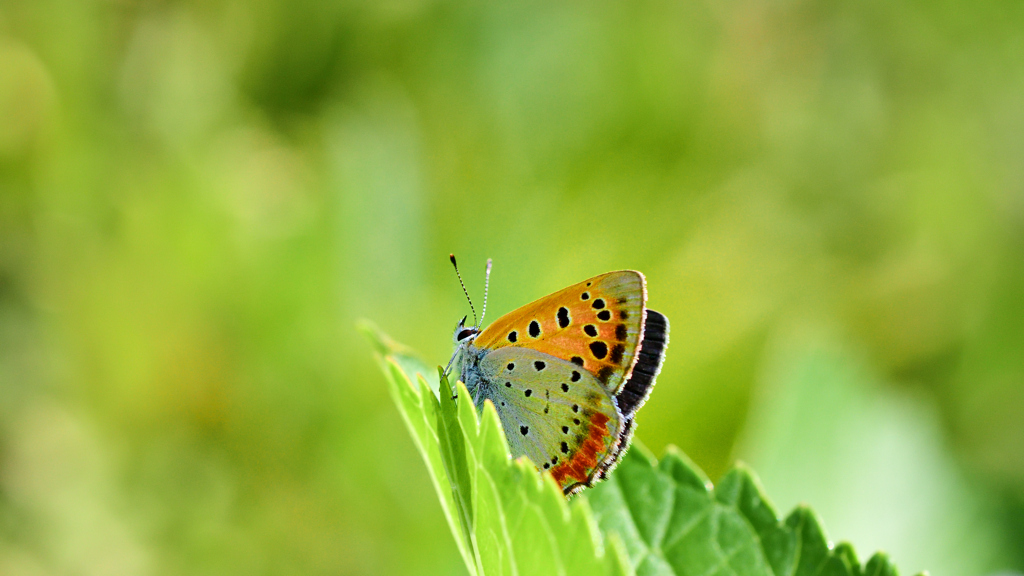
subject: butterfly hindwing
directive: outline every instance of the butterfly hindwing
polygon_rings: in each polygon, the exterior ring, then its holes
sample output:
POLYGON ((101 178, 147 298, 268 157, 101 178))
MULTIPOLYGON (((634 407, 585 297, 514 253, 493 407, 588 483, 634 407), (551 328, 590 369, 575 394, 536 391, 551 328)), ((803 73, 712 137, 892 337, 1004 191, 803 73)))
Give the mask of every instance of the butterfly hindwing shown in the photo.
POLYGON ((483 380, 474 398, 478 403, 490 398, 497 410, 513 457, 526 456, 539 467, 549 470, 566 492, 573 492, 575 487, 589 485, 590 480, 608 464, 609 456, 616 451, 622 426, 622 418, 609 394, 593 375, 575 364, 536 350, 511 347, 504 347, 489 352, 480 359, 479 368, 483 380))
POLYGON ((474 345, 481 348, 498 349, 509 347, 529 348, 576 364, 592 374, 606 391, 613 394, 619 392, 634 366, 644 321, 646 298, 645 279, 639 272, 628 270, 603 274, 561 290, 524 306, 501 317, 478 336, 474 345))

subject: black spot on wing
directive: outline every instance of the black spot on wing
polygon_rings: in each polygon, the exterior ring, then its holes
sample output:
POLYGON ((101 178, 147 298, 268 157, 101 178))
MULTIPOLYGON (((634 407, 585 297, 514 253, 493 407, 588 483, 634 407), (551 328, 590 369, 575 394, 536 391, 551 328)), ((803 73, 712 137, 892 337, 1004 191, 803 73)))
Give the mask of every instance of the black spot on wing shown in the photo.
POLYGON ((598 332, 596 326, 588 324, 583 327, 583 331, 584 331, 586 335, 593 338, 598 336, 598 332))
POLYGON ((610 357, 611 362, 615 364, 620 364, 622 360, 625 348, 622 343, 617 343, 612 349, 610 357))
POLYGON ((576 382, 580 380, 581 376, 581 375, 578 371, 574 370, 572 371, 571 380, 572 382, 576 382))
POLYGON ((604 308, 606 304, 603 298, 598 298, 593 301, 592 306, 595 309, 600 309, 604 308))
POLYGON ((524 425, 520 427, 520 431, 523 436, 527 435, 529 431, 529 427, 524 425))
POLYGON ((625 324, 619 323, 616 328, 616 339, 620 341, 625 341, 628 336, 628 330, 625 324))
POLYGON ((578 366, 582 366, 584 365, 584 361, 581 357, 577 356, 572 356, 571 361, 572 363, 577 365, 578 366))
POLYGON ((571 322, 568 309, 564 307, 560 307, 557 313, 557 317, 558 323, 560 328, 565 328, 569 326, 571 322))
POLYGON ((644 402, 649 395, 664 358, 664 354, 668 339, 669 324, 665 316, 653 310, 647 310, 647 315, 636 363, 629 378, 616 398, 617 404, 623 415, 630 418, 644 402))
POLYGON ((532 320, 528 327, 528 331, 529 335, 533 338, 538 338, 541 333, 541 328, 539 323, 535 320, 532 320))
POLYGON ((536 371, 541 371, 545 369, 546 365, 546 363, 542 361, 534 361, 534 366, 536 371))
POLYGON ((507 338, 509 342, 514 343, 517 341, 518 336, 517 331, 513 331, 508 334, 507 338))
POLYGON ((595 358, 599 359, 603 359, 607 356, 608 352, 608 348, 606 344, 602 341, 594 341, 589 344, 590 349, 595 358))
POLYGON ((602 321, 609 321, 611 318, 611 312, 606 309, 597 313, 598 319, 602 321))
POLYGON ((601 368, 598 372, 596 376, 599 381, 603 384, 607 384, 609 377, 614 373, 614 369, 611 367, 606 365, 601 368))

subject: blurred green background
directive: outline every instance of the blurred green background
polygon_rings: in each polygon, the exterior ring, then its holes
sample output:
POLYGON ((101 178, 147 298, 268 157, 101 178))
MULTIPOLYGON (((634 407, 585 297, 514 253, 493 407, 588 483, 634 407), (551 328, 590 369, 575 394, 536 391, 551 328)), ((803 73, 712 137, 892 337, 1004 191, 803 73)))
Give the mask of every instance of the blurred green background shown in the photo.
POLYGON ((1024 4, 1009 2, 656 1, 579 3, 388 0, 373 2, 280 1, 0 0, 0 575, 357 574, 447 575, 465 573, 426 474, 354 322, 365 316, 437 364, 449 360, 452 327, 468 310, 446 256, 457 253, 473 297, 481 298, 485 258, 494 257, 490 318, 605 270, 636 268, 647 274, 651 305, 673 322, 667 362, 651 401, 640 414, 638 437, 656 453, 676 443, 716 480, 736 458, 753 464, 782 513, 805 501, 820 513, 833 538, 851 540, 862 557, 886 548, 905 574, 928 568, 937 576, 972 576, 1024 569, 1024 4))

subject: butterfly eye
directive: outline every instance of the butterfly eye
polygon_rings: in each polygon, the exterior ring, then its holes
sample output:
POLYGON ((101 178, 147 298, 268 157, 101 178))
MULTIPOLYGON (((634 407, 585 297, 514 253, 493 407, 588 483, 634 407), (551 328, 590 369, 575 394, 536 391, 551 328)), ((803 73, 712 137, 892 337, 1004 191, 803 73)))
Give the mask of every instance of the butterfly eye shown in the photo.
POLYGON ((475 331, 471 329, 464 329, 458 333, 457 340, 461 341, 467 338, 475 333, 475 331))

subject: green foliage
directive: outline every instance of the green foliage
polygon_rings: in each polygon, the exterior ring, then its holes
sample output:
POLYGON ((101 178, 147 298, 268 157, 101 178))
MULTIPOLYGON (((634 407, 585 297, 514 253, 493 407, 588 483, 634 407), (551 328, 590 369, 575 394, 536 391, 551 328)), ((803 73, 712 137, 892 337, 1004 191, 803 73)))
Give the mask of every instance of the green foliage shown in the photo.
POLYGON ((692 575, 896 576, 896 569, 883 553, 877 553, 862 567, 849 544, 831 546, 815 513, 801 506, 782 521, 766 498, 752 471, 741 465, 728 472, 716 487, 679 451, 671 447, 659 464, 639 443, 630 450, 608 480, 567 502, 551 476, 539 474, 527 459, 511 460, 496 410, 488 403, 479 417, 471 402, 456 399, 469 397, 462 382, 456 384, 456 398, 446 378, 438 379, 440 394, 434 395, 425 376, 433 372, 411 352, 365 323, 360 328, 376 348, 392 396, 428 468, 446 518, 470 574, 589 574, 655 576, 692 575))
POLYGON ((638 575, 711 574, 820 576, 897 575, 896 569, 883 553, 877 553, 862 568, 849 544, 830 545, 818 518, 808 507, 798 507, 782 522, 765 496, 752 471, 741 465, 728 472, 715 487, 685 455, 671 447, 659 464, 638 444, 632 448, 608 480, 586 492, 602 531, 621 535, 638 575))

